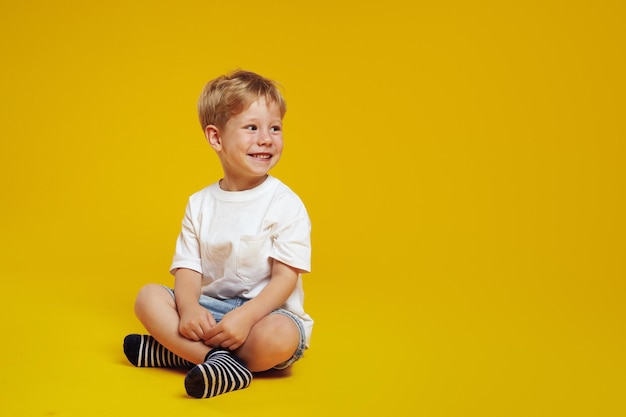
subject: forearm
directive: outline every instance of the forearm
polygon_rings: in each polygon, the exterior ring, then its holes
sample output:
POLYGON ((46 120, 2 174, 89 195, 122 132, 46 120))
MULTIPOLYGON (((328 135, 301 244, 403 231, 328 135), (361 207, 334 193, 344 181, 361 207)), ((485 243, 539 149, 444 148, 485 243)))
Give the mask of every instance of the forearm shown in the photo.
POLYGON ((299 275, 299 271, 278 261, 273 260, 272 275, 269 283, 257 296, 246 303, 240 308, 253 323, 255 323, 275 310, 283 306, 295 288, 299 275))
POLYGON ((197 306, 201 293, 201 274, 193 270, 181 268, 175 271, 175 281, 174 290, 176 297, 177 308, 180 314, 182 314, 184 309, 188 306, 197 306))

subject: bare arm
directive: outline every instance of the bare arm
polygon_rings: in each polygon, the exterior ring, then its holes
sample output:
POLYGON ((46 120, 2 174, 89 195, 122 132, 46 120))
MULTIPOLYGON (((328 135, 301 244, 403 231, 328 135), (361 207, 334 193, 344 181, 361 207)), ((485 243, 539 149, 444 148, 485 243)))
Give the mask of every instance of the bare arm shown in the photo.
POLYGON ((199 305, 198 301, 201 294, 201 274, 193 270, 180 268, 175 273, 175 284, 174 288, 177 308, 180 317, 179 332, 185 337, 192 340, 197 341, 205 339, 207 333, 216 323, 211 313, 206 309, 199 305))
POLYGON ((272 274, 270 282, 255 298, 247 302, 242 306, 226 314, 222 320, 205 334, 205 344, 212 346, 221 346, 233 350, 241 346, 245 341, 252 327, 260 320, 276 309, 281 307, 293 291, 298 279, 299 271, 275 259, 272 266, 272 274))

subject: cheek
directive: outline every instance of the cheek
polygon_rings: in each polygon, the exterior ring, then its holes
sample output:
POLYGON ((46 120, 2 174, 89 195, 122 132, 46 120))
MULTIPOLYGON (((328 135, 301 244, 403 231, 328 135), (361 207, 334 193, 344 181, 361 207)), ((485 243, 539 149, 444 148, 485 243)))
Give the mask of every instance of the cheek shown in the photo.
POLYGON ((278 152, 282 152, 284 144, 283 141, 282 136, 281 138, 277 138, 274 142, 274 145, 278 152))

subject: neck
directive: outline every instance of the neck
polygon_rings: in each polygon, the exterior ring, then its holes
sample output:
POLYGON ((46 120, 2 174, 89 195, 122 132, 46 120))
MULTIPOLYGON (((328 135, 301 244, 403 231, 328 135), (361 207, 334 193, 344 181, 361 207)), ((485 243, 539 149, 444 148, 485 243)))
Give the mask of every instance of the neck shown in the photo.
POLYGON ((261 177, 252 179, 245 181, 237 181, 232 179, 224 178, 219 181, 219 187, 224 191, 234 192, 239 191, 244 191, 252 189, 260 185, 267 179, 268 175, 267 174, 261 177))

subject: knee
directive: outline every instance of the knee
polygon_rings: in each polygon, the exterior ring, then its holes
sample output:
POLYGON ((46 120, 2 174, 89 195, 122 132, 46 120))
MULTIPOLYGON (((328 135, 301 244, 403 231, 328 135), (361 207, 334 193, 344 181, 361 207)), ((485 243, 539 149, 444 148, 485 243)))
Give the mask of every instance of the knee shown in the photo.
POLYGON ((261 333, 262 344, 270 351, 274 353, 274 355, 288 359, 294 353, 298 346, 300 337, 298 328, 291 319, 281 314, 272 314, 266 318, 265 327, 261 333))
POLYGON ((141 288, 136 298, 134 307, 136 316, 141 317, 152 306, 157 302, 162 299, 164 295, 167 295, 165 289, 162 285, 156 284, 148 284, 141 288))
POLYGON ((252 329, 248 339, 238 351, 238 355, 246 364, 252 372, 258 372, 267 370, 291 358, 298 346, 300 338, 299 330, 297 326, 290 318, 280 314, 270 314, 257 323, 252 329))

